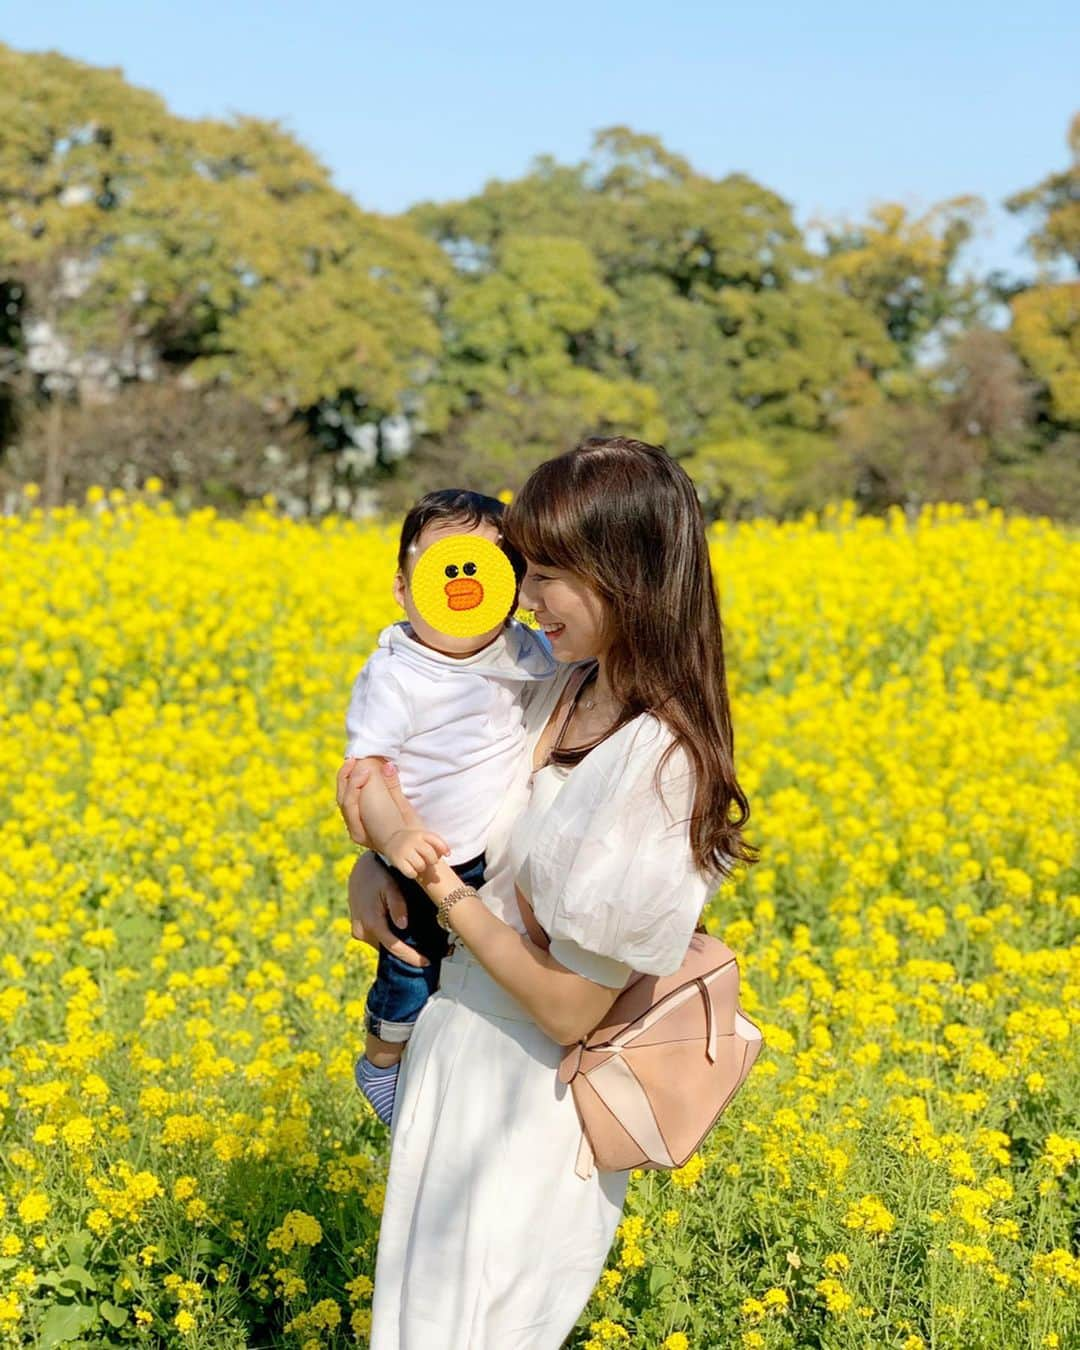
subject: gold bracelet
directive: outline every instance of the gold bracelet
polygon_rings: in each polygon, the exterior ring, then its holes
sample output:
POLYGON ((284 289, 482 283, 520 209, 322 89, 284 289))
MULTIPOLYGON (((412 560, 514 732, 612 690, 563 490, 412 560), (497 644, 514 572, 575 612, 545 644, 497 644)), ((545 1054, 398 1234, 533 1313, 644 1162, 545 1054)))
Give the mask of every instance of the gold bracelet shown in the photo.
POLYGON ((439 904, 436 913, 437 924, 449 933, 453 931, 447 917, 450 910, 457 901, 469 895, 479 897, 477 890, 473 886, 463 885, 451 891, 439 904))

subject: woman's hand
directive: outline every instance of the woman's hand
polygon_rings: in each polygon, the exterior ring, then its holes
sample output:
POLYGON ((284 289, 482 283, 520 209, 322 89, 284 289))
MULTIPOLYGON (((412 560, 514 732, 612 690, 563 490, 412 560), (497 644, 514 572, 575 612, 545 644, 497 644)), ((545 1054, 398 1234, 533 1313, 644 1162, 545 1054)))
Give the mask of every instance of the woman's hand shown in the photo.
POLYGON ((336 795, 337 805, 345 823, 350 839, 356 844, 368 847, 369 841, 364 828, 359 805, 359 791, 371 778, 371 765, 351 757, 345 759, 337 774, 336 785, 336 795))
POLYGON ((353 938, 376 947, 380 946, 409 964, 420 967, 428 965, 428 961, 396 935, 387 922, 388 916, 398 928, 407 926, 407 911, 402 894, 396 883, 374 854, 369 852, 357 859, 348 880, 348 900, 353 938))
MULTIPOLYGON (((337 774, 336 787, 336 799, 351 840, 355 843, 370 848, 373 844, 365 828, 360 806, 361 790, 370 782, 373 771, 373 759, 359 759, 351 757, 345 759, 337 774)), ((424 830, 423 822, 402 792, 396 768, 392 762, 384 760, 380 763, 383 783, 408 829, 424 830)))

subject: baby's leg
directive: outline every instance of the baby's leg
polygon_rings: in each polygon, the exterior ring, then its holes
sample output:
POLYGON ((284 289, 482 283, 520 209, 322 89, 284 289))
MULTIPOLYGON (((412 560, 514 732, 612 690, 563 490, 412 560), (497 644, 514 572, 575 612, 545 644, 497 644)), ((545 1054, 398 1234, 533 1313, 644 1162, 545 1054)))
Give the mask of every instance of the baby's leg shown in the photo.
POLYGON ((355 1080, 362 1094, 367 1098, 376 1114, 383 1123, 389 1126, 392 1120, 399 1070, 399 1062, 405 1045, 396 1045, 369 1034, 364 1053, 355 1066, 355 1080))
POLYGON ((355 1073, 357 1083, 379 1117, 387 1124, 391 1123, 399 1063, 416 1020, 427 999, 437 986, 440 955, 445 948, 445 936, 435 923, 434 909, 417 883, 390 869, 401 891, 408 911, 408 926, 400 929, 392 920, 388 920, 392 933, 410 947, 425 949, 428 965, 422 967, 414 965, 380 947, 376 976, 368 993, 365 1010, 366 1040, 365 1054, 357 1063, 355 1073))
POLYGON ((396 1043, 384 1040, 369 1032, 366 1040, 364 1054, 376 1067, 385 1068, 395 1065, 400 1061, 405 1048, 405 1043, 396 1043))

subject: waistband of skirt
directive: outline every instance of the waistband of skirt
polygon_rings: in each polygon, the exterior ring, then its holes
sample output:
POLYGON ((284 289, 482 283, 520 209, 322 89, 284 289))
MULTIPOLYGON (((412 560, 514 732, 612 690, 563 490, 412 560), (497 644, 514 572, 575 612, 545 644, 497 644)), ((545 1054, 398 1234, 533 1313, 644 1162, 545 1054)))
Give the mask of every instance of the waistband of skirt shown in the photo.
POLYGON ((509 1020, 532 1024, 533 1020, 513 997, 495 981, 458 939, 447 957, 443 959, 440 970, 439 993, 475 1010, 509 1020))

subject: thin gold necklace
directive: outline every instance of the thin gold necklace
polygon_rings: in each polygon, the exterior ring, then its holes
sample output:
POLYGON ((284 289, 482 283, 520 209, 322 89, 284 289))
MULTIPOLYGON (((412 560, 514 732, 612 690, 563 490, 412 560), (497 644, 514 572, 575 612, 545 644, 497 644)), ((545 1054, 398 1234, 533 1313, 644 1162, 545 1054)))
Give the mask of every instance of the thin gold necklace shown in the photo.
MULTIPOLYGON (((595 697, 585 699, 584 697, 581 701, 582 708, 586 711, 591 711, 596 703, 595 697)), ((598 677, 598 668, 589 678, 588 683, 594 682, 598 677)), ((609 699, 605 706, 610 708, 612 705, 609 699)))

